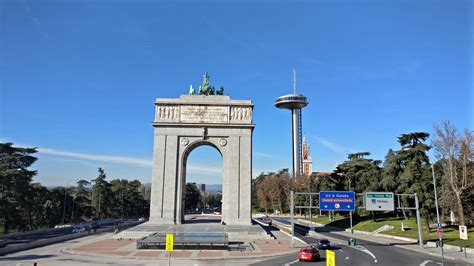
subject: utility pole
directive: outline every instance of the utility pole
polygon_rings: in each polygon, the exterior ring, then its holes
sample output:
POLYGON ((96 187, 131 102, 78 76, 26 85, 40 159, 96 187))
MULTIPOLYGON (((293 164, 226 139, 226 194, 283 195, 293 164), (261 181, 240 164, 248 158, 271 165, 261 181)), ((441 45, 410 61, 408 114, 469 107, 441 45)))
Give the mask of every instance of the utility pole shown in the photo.
MULTIPOLYGON (((437 191, 435 174, 434 169, 434 165, 429 156, 427 155, 428 158, 431 166, 434 189, 435 203, 437 219, 437 227, 439 227, 441 225, 439 213, 438 202, 437 191)), ((438 233, 439 239, 439 244, 441 252, 442 261, 442 265, 444 265, 444 257, 443 242, 442 235, 438 233)))
POLYGON ((62 220, 62 224, 65 224, 65 214, 66 206, 67 196, 68 186, 70 182, 74 180, 74 181, 78 181, 80 179, 76 178, 74 179, 72 179, 67 182, 65 188, 64 200, 63 205, 63 211, 62 220))

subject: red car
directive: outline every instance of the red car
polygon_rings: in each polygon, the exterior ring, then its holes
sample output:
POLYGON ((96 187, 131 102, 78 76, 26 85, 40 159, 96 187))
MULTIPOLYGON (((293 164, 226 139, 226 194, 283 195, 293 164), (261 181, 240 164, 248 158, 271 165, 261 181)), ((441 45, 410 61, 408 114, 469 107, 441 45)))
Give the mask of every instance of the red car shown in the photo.
POLYGON ((305 247, 300 250, 298 254, 298 260, 301 261, 305 260, 306 261, 316 261, 320 259, 320 254, 318 249, 310 247, 305 247))

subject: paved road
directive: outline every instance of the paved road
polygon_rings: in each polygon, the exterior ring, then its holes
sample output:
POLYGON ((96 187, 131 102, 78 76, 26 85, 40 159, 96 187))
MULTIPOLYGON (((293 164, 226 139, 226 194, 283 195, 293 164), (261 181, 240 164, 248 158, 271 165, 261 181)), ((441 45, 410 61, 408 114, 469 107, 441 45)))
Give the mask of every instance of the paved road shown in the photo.
MULTIPOLYGON (((358 246, 354 247, 350 247, 344 244, 335 245, 335 252, 337 265, 415 265, 430 266, 441 265, 441 259, 436 257, 395 247, 391 245, 382 244, 361 240, 357 241, 358 246)), ((322 249, 321 253, 322 257, 321 262, 312 263, 308 262, 297 262, 297 253, 256 263, 253 265, 283 265, 287 264, 294 265, 325 265, 325 253, 322 249)), ((316 232, 324 236, 337 239, 341 241, 347 241, 347 237, 336 234, 332 232, 327 228, 316 227, 316 232)), ((300 237, 305 241, 315 243, 320 239, 312 237, 300 237)), ((308 231, 308 227, 296 225, 294 231, 308 231)), ((444 265, 466 265, 461 263, 446 260, 444 265)), ((279 222, 286 224, 290 224, 289 220, 277 218, 273 220, 279 222)))
MULTIPOLYGON (((49 239, 70 234, 75 234, 72 232, 74 228, 72 227, 67 227, 65 228, 59 228, 52 231, 46 232, 36 233, 33 231, 28 235, 11 237, 7 239, 8 243, 8 247, 16 246, 34 242, 40 240, 49 239)), ((103 228, 113 229, 114 225, 113 223, 108 223, 100 226, 98 229, 105 229, 103 228)), ((93 229, 91 229, 91 232, 93 232, 93 229)))
POLYGON ((8 246, 15 246, 40 240, 45 239, 51 238, 68 234, 73 230, 72 226, 71 228, 62 228, 54 231, 41 233, 30 235, 20 236, 8 238, 8 246))
MULTIPOLYGON (((72 240, 11 254, 0 256, 0 265, 25 266, 30 266, 36 262, 38 266, 44 265, 53 266, 65 266, 106 265, 151 265, 155 266, 160 265, 168 265, 168 260, 142 259, 137 258, 127 259, 123 259, 110 257, 90 256, 78 255, 63 253, 59 250, 75 243, 89 241, 98 238, 110 238, 110 233, 103 233, 98 235, 84 237, 84 238, 72 240)), ((232 266, 249 265, 255 262, 263 261, 263 259, 257 258, 244 259, 236 258, 237 259, 197 260, 171 260, 171 265, 221 265, 232 266)))
MULTIPOLYGON (((87 241, 97 237, 110 238, 110 233, 106 233, 98 235, 91 236, 38 248, 3 256, 0 256, 0 265, 31 265, 36 262, 40 265, 66 265, 70 266, 75 265, 167 265, 167 260, 125 259, 118 259, 107 257, 100 257, 66 254, 60 252, 59 250, 79 241, 87 241)), ((361 250, 350 247, 344 244, 336 244, 334 248, 335 252, 337 265, 348 265, 352 266, 363 265, 409 265, 436 266, 440 265, 440 259, 427 255, 410 251, 387 245, 375 243, 368 241, 359 241, 360 246, 369 251, 372 255, 361 250)), ((171 261, 171 265, 287 265, 325 265, 325 251, 321 252, 322 257, 320 262, 296 262, 297 253, 271 258, 237 259, 213 260, 179 260, 171 261)), ((318 230, 321 234, 341 240, 346 241, 346 237, 323 230, 318 230)), ((316 243, 318 239, 310 237, 305 240, 316 243)), ((460 263, 448 262, 444 265, 466 265, 460 263)), ((305 227, 299 227, 302 231, 305 227)))

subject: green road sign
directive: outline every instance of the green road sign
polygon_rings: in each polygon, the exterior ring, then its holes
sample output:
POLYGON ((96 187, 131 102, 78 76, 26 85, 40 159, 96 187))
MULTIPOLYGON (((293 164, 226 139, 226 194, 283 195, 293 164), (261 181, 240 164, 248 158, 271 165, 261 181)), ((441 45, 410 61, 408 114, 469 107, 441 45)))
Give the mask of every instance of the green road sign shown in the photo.
POLYGON ((394 194, 391 192, 366 192, 365 197, 366 195, 366 210, 371 211, 392 211, 395 209, 394 204, 394 194))

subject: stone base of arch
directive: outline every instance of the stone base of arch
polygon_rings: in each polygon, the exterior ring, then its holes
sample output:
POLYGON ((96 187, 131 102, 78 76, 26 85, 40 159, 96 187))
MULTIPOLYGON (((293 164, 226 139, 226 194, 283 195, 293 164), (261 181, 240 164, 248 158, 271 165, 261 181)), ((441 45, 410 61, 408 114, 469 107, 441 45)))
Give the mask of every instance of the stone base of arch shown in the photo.
POLYGON ((150 222, 156 224, 180 224, 184 222, 184 192, 186 177, 186 169, 187 157, 194 148, 203 145, 209 145, 217 149, 222 156, 222 222, 228 225, 251 225, 251 188, 252 166, 252 133, 255 126, 252 122, 252 102, 246 101, 230 100, 228 96, 191 96, 185 95, 177 99, 159 99, 155 102, 157 109, 154 125, 154 140, 150 222))

